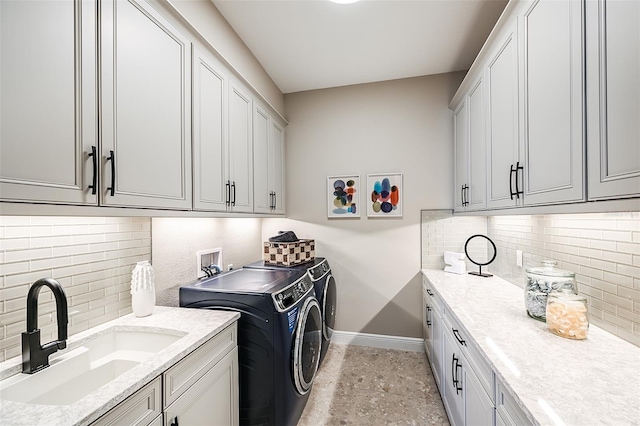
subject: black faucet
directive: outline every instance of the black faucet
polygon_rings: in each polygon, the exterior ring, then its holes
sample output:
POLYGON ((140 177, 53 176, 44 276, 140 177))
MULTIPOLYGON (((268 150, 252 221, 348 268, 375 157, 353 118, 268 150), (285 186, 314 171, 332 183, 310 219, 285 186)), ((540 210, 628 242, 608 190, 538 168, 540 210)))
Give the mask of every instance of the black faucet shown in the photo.
POLYGON ((28 291, 26 312, 27 316, 27 331, 22 333, 22 373, 32 374, 49 366, 49 356, 61 349, 66 348, 68 317, 68 309, 66 296, 62 287, 56 280, 46 278, 35 281, 28 291), (58 334, 58 340, 50 342, 44 345, 40 344, 40 329, 37 328, 38 310, 38 297, 40 290, 43 286, 49 287, 55 297, 56 303, 58 334))

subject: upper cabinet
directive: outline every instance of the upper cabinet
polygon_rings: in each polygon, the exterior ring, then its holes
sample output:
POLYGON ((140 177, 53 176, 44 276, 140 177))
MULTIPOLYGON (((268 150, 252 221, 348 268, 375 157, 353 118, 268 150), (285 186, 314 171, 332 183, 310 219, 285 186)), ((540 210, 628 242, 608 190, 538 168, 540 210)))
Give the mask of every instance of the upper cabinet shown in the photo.
POLYGON ((588 175, 589 199, 594 200, 640 196, 640 89, 640 5, 638 1, 589 0, 586 4, 587 89, 588 175))
POLYGON ((454 165, 455 169, 454 178, 454 207, 455 211, 464 211, 466 208, 465 195, 468 185, 468 161, 469 157, 468 148, 468 119, 467 106, 464 99, 461 104, 454 112, 454 141, 455 147, 454 151, 455 159, 454 165))
POLYGON ((248 91, 239 83, 232 80, 229 92, 229 175, 230 195, 230 209, 239 212, 253 212, 253 133, 252 118, 253 108, 252 99, 248 91))
MULTIPOLYGON (((456 193, 455 211, 473 210, 474 198, 483 188, 473 189, 473 162, 482 143, 473 143, 473 136, 483 127, 473 117, 481 116, 486 138, 486 209, 494 209, 576 203, 595 200, 640 197, 640 91, 636 90, 640 85, 640 3, 635 1, 579 0, 527 0, 510 2, 450 104, 454 113, 456 166, 456 193), (470 167, 464 175, 459 159, 468 155, 470 167), (469 148, 461 146, 461 132, 465 132, 469 148), (473 97, 485 99, 474 107, 473 97), (461 112, 467 115, 464 124, 459 121, 461 112)), ((485 209, 484 200, 477 199, 477 210, 485 209)))
POLYGON ((284 214, 284 127, 280 124, 269 114, 268 109, 259 103, 254 101, 254 128, 253 132, 254 140, 253 150, 254 166, 254 212, 284 214))
POLYGON ((536 0, 528 3, 528 7, 519 15, 520 45, 520 101, 521 127, 520 148, 524 182, 524 205, 532 205, 581 201, 585 200, 584 170, 585 156, 583 93, 584 82, 583 39, 583 3, 579 1, 558 1, 536 0))
POLYGON ((191 47, 189 40, 181 34, 161 15, 143 0, 102 0, 101 5, 101 119, 103 171, 102 204, 110 206, 130 206, 160 208, 191 208, 191 47))
POLYGON ((0 1, 0 32, 2 64, 0 81, 0 201, 17 201, 97 205, 98 197, 97 183, 99 160, 97 135, 96 8, 96 2, 78 0, 61 2, 35 1, 0 1))
POLYGON ((489 53, 486 68, 479 73, 485 73, 485 80, 487 84, 487 113, 486 117, 487 147, 487 208, 494 208, 514 207, 521 204, 519 183, 521 174, 518 140, 518 99, 517 26, 514 22, 507 26, 497 39, 492 49, 489 53))

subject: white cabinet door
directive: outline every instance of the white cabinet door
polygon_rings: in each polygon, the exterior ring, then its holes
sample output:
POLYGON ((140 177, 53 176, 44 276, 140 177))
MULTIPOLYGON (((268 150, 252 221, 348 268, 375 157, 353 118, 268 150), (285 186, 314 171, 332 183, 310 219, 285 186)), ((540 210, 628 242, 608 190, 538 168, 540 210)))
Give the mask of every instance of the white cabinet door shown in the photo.
POLYGON ((231 192, 231 210, 239 212, 253 212, 253 170, 252 99, 244 88, 232 80, 230 85, 229 100, 229 157, 231 192))
POLYGON ((444 343, 443 326, 442 320, 437 310, 433 309, 431 312, 431 324, 432 332, 431 330, 432 346, 432 357, 430 360, 431 367, 434 377, 436 383, 442 394, 443 391, 443 378, 444 374, 443 370, 444 366, 443 361, 444 357, 443 352, 444 343))
POLYGON ((486 134, 485 127, 486 117, 484 108, 485 104, 483 89, 483 81, 481 77, 473 86, 467 98, 469 135, 469 146, 468 151, 469 155, 468 178, 468 187, 465 194, 466 210, 482 210, 486 209, 486 164, 487 159, 486 152, 486 134))
POLYGON ((462 355, 458 350, 449 333, 445 332, 443 340, 444 348, 444 361, 441 394, 445 408, 449 417, 450 423, 454 426, 463 426, 465 418, 464 415, 464 399, 461 361, 462 355))
POLYGON ((271 123, 271 119, 269 113, 260 105, 254 101, 253 128, 254 182, 254 211, 261 213, 271 213, 273 198, 269 180, 269 154, 271 123))
POLYGON ((455 160, 454 158, 455 170, 454 199, 454 211, 466 211, 465 193, 468 182, 468 163, 469 159, 468 146, 468 120, 467 105, 466 100, 454 111, 454 127, 455 133, 454 137, 455 145, 455 160))
POLYGON ((103 163, 101 204, 111 206, 129 206, 182 209, 190 209, 192 204, 191 187, 191 43, 144 0, 102 0, 101 5, 101 43, 102 153, 103 163))
POLYGON ((519 166, 518 137, 518 98, 517 26, 515 23, 507 29, 500 41, 496 43, 489 59, 484 80, 488 90, 487 103, 487 171, 488 175, 487 188, 487 208, 493 208, 515 207, 521 203, 521 198, 512 195, 519 183, 517 177, 522 173, 510 171, 519 166))
POLYGON ((285 128, 274 120, 272 120, 270 144, 269 147, 269 173, 270 191, 273 191, 273 213, 280 214, 285 214, 285 128))
POLYGON ((97 149, 96 46, 96 2, 76 0, 62 2, 40 1, 0 1, 0 41, 1 45, 0 104, 0 200, 97 205, 97 192, 89 188, 97 177, 98 161, 93 168, 95 156, 89 157, 93 149, 97 149))
POLYGON ((494 422, 495 408, 489 396, 485 391, 480 382, 470 367, 465 357, 462 357, 462 369, 464 400, 464 407, 465 425, 470 426, 492 426, 494 422))
POLYGON ((193 144, 194 210, 217 211, 226 211, 228 199, 227 174, 227 103, 227 78, 219 65, 194 47, 193 52, 193 144))
POLYGON ((523 159, 524 189, 524 205, 534 205, 581 201, 585 200, 584 170, 585 166, 583 120, 584 67, 583 62, 583 1, 557 1, 533 0, 520 17, 520 75, 522 135, 520 152, 523 159))
POLYGON ((433 310, 429 303, 427 292, 423 290, 423 298, 422 321, 423 337, 424 341, 425 351, 427 355, 429 361, 431 361, 433 357, 433 353, 432 326, 432 322, 431 317, 434 315, 433 310))
POLYGON ((640 89, 640 5, 638 1, 587 0, 586 5, 587 81, 587 94, 588 176, 589 184, 588 191, 590 200, 632 197, 640 196, 640 89))
POLYGON ((233 426, 239 424, 238 368, 238 349, 236 347, 221 360, 164 411, 165 426, 175 425, 186 426, 206 425, 217 426, 233 426))

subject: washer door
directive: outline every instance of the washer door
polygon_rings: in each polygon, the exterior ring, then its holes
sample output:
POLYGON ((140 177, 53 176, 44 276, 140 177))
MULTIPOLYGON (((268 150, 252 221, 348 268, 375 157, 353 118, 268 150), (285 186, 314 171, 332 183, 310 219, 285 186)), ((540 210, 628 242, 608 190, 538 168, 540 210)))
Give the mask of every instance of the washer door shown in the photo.
POLYGON ((325 281, 323 295, 322 307, 323 317, 323 335, 326 340, 330 340, 332 336, 335 324, 336 308, 337 295, 336 292, 337 291, 334 277, 330 273, 325 281))
POLYGON ((315 298, 308 298, 304 304, 300 315, 299 315, 296 328, 293 352, 293 374, 295 386, 298 393, 303 394, 307 393, 310 389, 318 367, 321 349, 322 329, 322 317, 319 305, 315 298))

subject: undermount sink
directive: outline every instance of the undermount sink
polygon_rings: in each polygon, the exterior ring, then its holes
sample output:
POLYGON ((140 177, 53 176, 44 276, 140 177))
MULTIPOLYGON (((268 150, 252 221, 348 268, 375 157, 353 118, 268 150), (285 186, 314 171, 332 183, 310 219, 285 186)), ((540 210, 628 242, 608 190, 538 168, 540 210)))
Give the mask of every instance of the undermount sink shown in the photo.
POLYGON ((83 343, 80 347, 66 352, 52 361, 49 367, 34 374, 17 374, 0 382, 0 400, 45 405, 67 405, 75 402, 113 380, 132 368, 141 363, 183 337, 187 333, 170 330, 151 329, 147 330, 120 328, 111 328, 83 343))

